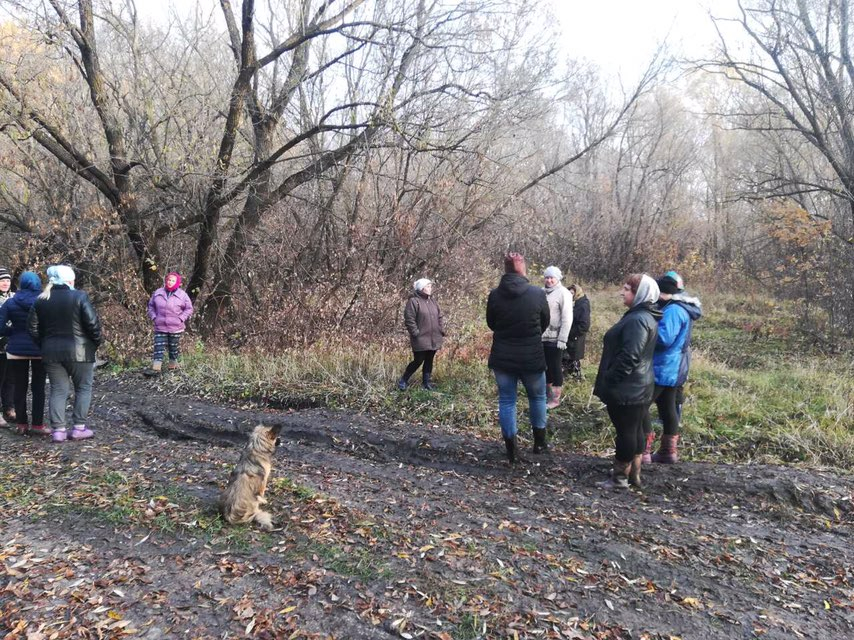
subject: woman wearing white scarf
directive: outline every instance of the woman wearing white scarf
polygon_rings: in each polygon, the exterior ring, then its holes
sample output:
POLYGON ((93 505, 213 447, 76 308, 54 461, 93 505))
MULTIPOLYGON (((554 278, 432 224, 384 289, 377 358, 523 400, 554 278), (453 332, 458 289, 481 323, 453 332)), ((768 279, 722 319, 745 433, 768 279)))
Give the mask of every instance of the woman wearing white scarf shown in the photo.
POLYGON ((616 431, 614 464, 611 477, 603 486, 607 488, 628 488, 629 484, 640 487, 641 460, 645 445, 643 421, 654 391, 654 377, 652 361, 661 313, 654 304, 659 298, 659 289, 654 279, 644 274, 634 274, 627 279, 619 293, 624 305, 629 308, 622 317, 604 336, 602 356, 593 392, 604 402, 616 431))
MULTIPOLYGON (((544 287, 550 311, 550 324, 543 334, 542 339, 547 368, 546 372, 547 384, 547 409, 554 409, 560 404, 563 382, 563 372, 561 364, 562 354, 566 350, 569 334, 573 320, 573 300, 571 292, 563 286, 561 282, 563 274, 557 266, 550 266, 543 272, 544 287)), ((535 445, 534 453, 540 453, 535 445)))

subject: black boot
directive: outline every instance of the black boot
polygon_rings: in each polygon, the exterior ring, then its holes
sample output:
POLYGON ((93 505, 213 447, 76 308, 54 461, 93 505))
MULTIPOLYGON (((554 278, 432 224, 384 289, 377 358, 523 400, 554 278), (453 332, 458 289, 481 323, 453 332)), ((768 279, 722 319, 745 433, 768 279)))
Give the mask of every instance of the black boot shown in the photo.
POLYGON ((426 390, 432 391, 436 389, 435 385, 432 384, 432 373, 422 372, 422 388, 426 390))
POLYGON ((517 436, 515 435, 511 438, 504 437, 504 440, 506 448, 507 456, 510 463, 513 464, 517 461, 517 436))
POLYGON ((539 429, 534 428, 533 433, 534 441, 533 454, 548 453, 549 449, 547 441, 547 428, 539 429))

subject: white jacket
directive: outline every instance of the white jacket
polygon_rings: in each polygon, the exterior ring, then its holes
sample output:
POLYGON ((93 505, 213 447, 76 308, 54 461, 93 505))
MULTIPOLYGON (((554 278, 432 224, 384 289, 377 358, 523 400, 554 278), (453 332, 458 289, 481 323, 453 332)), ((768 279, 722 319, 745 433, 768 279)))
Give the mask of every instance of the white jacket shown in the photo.
POLYGON ((542 336, 542 342, 560 342, 566 345, 573 320, 573 298, 571 292, 559 283, 550 291, 545 291, 550 311, 550 324, 542 336))

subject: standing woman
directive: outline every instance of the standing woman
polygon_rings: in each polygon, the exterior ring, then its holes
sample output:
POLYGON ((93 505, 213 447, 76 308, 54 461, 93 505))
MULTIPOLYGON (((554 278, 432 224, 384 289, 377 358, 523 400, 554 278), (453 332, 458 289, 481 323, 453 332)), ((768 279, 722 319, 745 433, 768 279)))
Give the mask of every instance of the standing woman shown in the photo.
POLYGON ((168 347, 169 360, 168 369, 174 370, 179 368, 180 352, 180 340, 186 326, 186 322, 193 312, 193 304, 186 292, 181 287, 181 275, 176 272, 169 272, 164 281, 164 286, 156 290, 152 295, 148 304, 148 314, 154 325, 154 332, 153 359, 151 369, 145 374, 154 375, 161 373, 164 354, 168 347))
POLYGON ((572 284, 568 289, 573 295, 574 302, 573 307, 573 319, 566 350, 563 356, 563 364, 568 375, 578 381, 582 380, 581 367, 581 361, 585 355, 586 335, 589 331, 591 319, 591 309, 589 299, 579 284, 572 284))
POLYGON ((661 312, 654 306, 659 296, 659 289, 655 280, 644 274, 633 274, 625 282, 620 292, 623 303, 628 309, 619 321, 606 332, 603 341, 603 350, 593 392, 605 403, 610 418, 616 429, 615 456, 611 478, 601 486, 608 488, 628 488, 629 483, 641 487, 640 471, 644 442, 643 422, 652 396, 655 384, 652 363, 661 312))
POLYGON ((44 365, 50 382, 49 412, 53 442, 63 442, 67 439, 66 420, 66 405, 72 384, 74 389, 73 419, 70 439, 79 440, 93 437, 94 432, 85 425, 91 403, 94 372, 95 352, 102 342, 101 324, 97 314, 86 293, 75 289, 75 273, 71 267, 64 265, 56 265, 48 268, 47 273, 49 282, 34 304, 28 316, 28 332, 36 344, 40 346, 44 365))
POLYGON ((487 303, 486 316, 487 325, 494 333, 488 364, 495 377, 498 390, 499 409, 498 416, 509 462, 516 463, 518 449, 516 408, 518 383, 521 381, 528 395, 529 413, 534 440, 534 453, 546 453, 548 449, 546 434, 547 419, 546 400, 546 365, 541 336, 550 324, 550 307, 543 290, 530 284, 526 276, 527 271, 524 257, 516 252, 507 254, 504 260, 505 272, 498 286, 490 292, 487 303))
POLYGON ((23 435, 28 432, 39 435, 50 435, 50 430, 44 426, 45 394, 46 375, 40 349, 29 334, 27 326, 29 313, 42 290, 41 282, 36 272, 25 271, 20 276, 17 294, 0 306, 0 325, 5 331, 8 341, 5 356, 7 360, 7 374, 13 382, 17 433, 23 435), (27 398, 31 370, 32 374, 32 426, 28 423, 27 398))
POLYGON ((547 402, 547 409, 553 409, 560 405, 563 384, 562 355, 566 349, 571 327, 573 323, 573 305, 572 294, 561 284, 562 276, 561 270, 555 266, 549 266, 544 272, 544 287, 550 311, 550 322, 542 337, 543 347, 546 360, 547 402))
POLYGON ((397 384, 399 390, 406 390, 410 378, 423 364, 422 375, 422 387, 427 390, 434 390, 435 386, 432 382, 433 362, 436 352, 442 347, 445 334, 444 319, 440 308, 433 297, 433 283, 429 279, 423 278, 414 282, 413 292, 408 299, 404 309, 404 324, 409 334, 413 357, 397 384))
MULTIPOLYGON (((14 406, 14 386, 12 377, 7 370, 7 364, 5 356, 6 338, 0 336, 0 402, 2 402, 2 415, 0 415, 0 425, 4 425, 15 422, 16 418, 14 406)), ((11 290, 12 277, 9 271, 5 268, 0 268, 0 305, 13 298, 14 294, 11 290)))

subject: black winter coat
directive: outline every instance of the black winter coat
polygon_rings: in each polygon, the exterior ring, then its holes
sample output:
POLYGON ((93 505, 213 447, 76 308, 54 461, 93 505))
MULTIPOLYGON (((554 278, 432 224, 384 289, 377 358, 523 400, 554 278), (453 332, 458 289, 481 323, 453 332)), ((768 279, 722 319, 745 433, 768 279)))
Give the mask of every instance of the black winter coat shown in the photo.
POLYGON ((658 321, 663 315, 651 302, 635 306, 628 310, 619 321, 606 332, 603 339, 603 349, 598 372, 594 387, 594 393, 607 405, 649 405, 652 399, 655 382, 652 360, 657 338, 658 321))
POLYGON ((564 358, 570 360, 582 360, 585 355, 585 351, 586 335, 590 328, 591 316, 591 310, 589 298, 585 295, 574 302, 573 309, 573 322, 570 331, 564 358))
POLYGON ((43 362, 95 362, 95 351, 102 342, 101 324, 97 314, 86 293, 79 290, 73 290, 65 285, 54 285, 51 291, 49 299, 37 299, 28 316, 28 331, 33 340, 41 347, 43 362))
POLYGON ((489 368, 512 373, 520 373, 544 371, 546 366, 541 334, 548 328, 550 321, 550 312, 545 292, 541 288, 530 285, 528 279, 518 274, 512 273, 503 276, 498 287, 490 292, 487 303, 486 316, 487 325, 493 332, 493 341, 488 363, 489 368))

